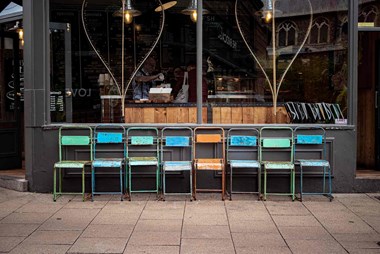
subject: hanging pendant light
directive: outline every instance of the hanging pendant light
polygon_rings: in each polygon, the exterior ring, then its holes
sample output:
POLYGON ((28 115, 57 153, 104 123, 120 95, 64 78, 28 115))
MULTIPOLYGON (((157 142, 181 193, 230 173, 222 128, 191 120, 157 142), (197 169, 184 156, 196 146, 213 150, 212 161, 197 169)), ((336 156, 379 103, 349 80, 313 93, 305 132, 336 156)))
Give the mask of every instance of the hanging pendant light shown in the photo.
POLYGON ((124 16, 125 23, 128 24, 132 23, 134 17, 141 15, 141 12, 138 10, 134 9, 134 8, 132 5, 131 0, 124 0, 122 1, 124 6, 121 7, 120 10, 117 11, 113 13, 113 16, 116 17, 122 17, 124 16))
POLYGON ((264 21, 266 23, 270 23, 273 17, 273 12, 274 12, 276 16, 283 13, 282 12, 282 11, 275 9, 274 11, 274 2, 277 0, 263 0, 264 4, 263 8, 255 13, 256 15, 261 17, 264 21))
POLYGON ((170 2, 163 3, 161 7, 161 5, 156 8, 155 11, 156 12, 161 12, 162 10, 166 10, 176 5, 177 3, 177 1, 168 1, 170 2))
MULTIPOLYGON (((190 15, 190 19, 194 22, 198 21, 197 20, 197 0, 191 0, 191 2, 189 6, 185 9, 180 12, 185 15, 190 15)), ((202 12, 203 14, 207 14, 210 12, 206 9, 203 9, 202 12)))

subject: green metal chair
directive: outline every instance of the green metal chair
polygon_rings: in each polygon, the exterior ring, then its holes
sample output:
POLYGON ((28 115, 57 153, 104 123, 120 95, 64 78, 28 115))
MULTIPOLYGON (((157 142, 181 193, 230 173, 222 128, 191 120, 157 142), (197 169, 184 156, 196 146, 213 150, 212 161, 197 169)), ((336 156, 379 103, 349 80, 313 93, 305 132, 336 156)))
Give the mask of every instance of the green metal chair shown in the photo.
POLYGON ((264 173, 264 199, 265 201, 268 195, 287 195, 291 196, 293 202, 295 198, 295 169, 294 162, 293 129, 289 127, 263 127, 260 131, 260 158, 264 173), (268 178, 268 172, 278 174, 290 174, 290 192, 281 193, 277 192, 267 193, 268 178), (281 158, 275 160, 275 155, 281 158))
POLYGON ((163 185, 162 187, 163 201, 166 195, 189 195, 191 201, 192 199, 192 150, 193 132, 191 128, 187 127, 167 127, 162 129, 161 134, 161 152, 162 174, 162 181, 163 185), (167 172, 186 172, 186 170, 189 174, 189 183, 190 187, 188 192, 178 193, 170 193, 166 192, 166 180, 167 172))
POLYGON ((194 175, 193 179, 194 183, 193 185, 194 191, 193 190, 194 199, 195 201, 197 192, 221 192, 223 201, 225 197, 225 135, 223 127, 198 127, 194 129, 194 134, 195 138, 193 144, 194 175), (209 187, 213 183, 208 183, 209 188, 201 188, 203 189, 197 188, 197 175, 198 171, 211 171, 215 172, 220 171, 221 173, 221 189, 211 188, 209 187))
POLYGON ((331 202, 333 198, 332 191, 332 179, 330 164, 327 159, 326 150, 326 132, 323 127, 317 126, 309 126, 307 127, 298 127, 294 129, 295 140, 294 145, 295 161, 299 163, 300 167, 300 199, 302 202, 303 195, 324 195, 328 197, 331 202), (318 168, 322 169, 322 190, 319 192, 304 192, 304 167, 309 169, 306 174, 320 174, 320 171, 316 171, 318 168), (313 151, 318 154, 318 158, 310 158, 310 156, 306 157, 305 154, 305 150, 309 151, 308 155, 313 151), (328 188, 325 186, 328 185, 328 188))
POLYGON ((132 127, 127 129, 127 140, 126 159, 127 163, 126 172, 126 180, 128 188, 129 201, 130 200, 132 193, 140 193, 155 192, 158 198, 159 193, 160 183, 160 171, 159 142, 158 129, 151 127, 132 127), (143 168, 152 168, 152 166, 155 170, 155 174, 156 184, 154 189, 148 189, 132 190, 132 168, 142 169, 143 168))
POLYGON ((93 153, 92 148, 92 131, 91 127, 87 126, 79 125, 71 125, 69 126, 63 126, 59 128, 59 161, 54 164, 53 179, 54 179, 53 190, 53 200, 56 201, 57 197, 64 194, 82 194, 82 200, 85 201, 85 165, 91 165, 93 153), (80 169, 82 176, 82 192, 62 192, 62 171, 65 169, 80 169), (83 154, 89 154, 90 159, 86 159, 76 158, 83 154), (73 152, 73 148, 80 148, 86 153, 79 153, 73 152), (57 189, 57 168, 58 170, 58 192, 57 189), (81 134, 85 131, 86 135, 81 134))
POLYGON ((124 191, 123 188, 123 167, 125 159, 126 153, 125 133, 125 129, 122 125, 108 124, 100 124, 95 127, 94 130, 93 153, 94 152, 92 165, 91 169, 92 189, 92 202, 94 199, 94 194, 108 194, 110 195, 117 194, 121 195, 121 200, 123 200, 124 191), (96 191, 96 172, 97 168, 103 168, 110 169, 115 168, 119 169, 119 174, 120 192, 112 191, 104 192, 96 191))
POLYGON ((259 131, 254 128, 232 128, 228 130, 227 139, 227 163, 230 168, 230 200, 232 200, 232 193, 257 193, 259 201, 261 198, 261 166, 258 157, 259 157, 258 144, 259 131), (255 170, 257 173, 257 191, 253 192, 233 191, 233 173, 234 169, 242 169, 246 172, 248 170, 250 171, 255 170))

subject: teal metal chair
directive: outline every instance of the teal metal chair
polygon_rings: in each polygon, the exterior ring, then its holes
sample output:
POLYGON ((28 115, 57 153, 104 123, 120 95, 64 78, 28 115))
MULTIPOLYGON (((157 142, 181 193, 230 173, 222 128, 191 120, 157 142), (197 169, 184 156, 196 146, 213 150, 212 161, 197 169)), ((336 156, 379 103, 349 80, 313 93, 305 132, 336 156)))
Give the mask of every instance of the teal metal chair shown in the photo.
POLYGON ((292 128, 288 127, 263 127, 260 131, 260 158, 264 173, 264 199, 265 201, 268 195, 287 195, 291 196, 293 202, 295 198, 295 170, 294 159, 293 132, 292 128), (268 177, 268 173, 280 174, 289 174, 290 178, 290 192, 281 193, 277 192, 267 193, 268 177), (281 157, 276 160, 274 155, 281 157))
POLYGON ((328 197, 331 202, 333 198, 332 191, 332 177, 330 164, 327 158, 326 151, 326 132, 323 127, 317 126, 311 126, 309 127, 299 127, 295 128, 294 132, 295 138, 294 147, 295 157, 295 161, 299 163, 300 169, 300 200, 302 201, 304 195, 324 195, 328 197), (304 167, 309 169, 306 174, 319 174, 320 172, 314 170, 316 169, 322 169, 322 192, 304 192, 304 167), (310 158, 311 151, 315 151, 317 155, 319 154, 318 158, 310 158), (310 155, 307 157, 304 155, 310 155))
POLYGON ((57 197, 64 194, 82 194, 82 200, 85 201, 85 165, 91 165, 93 153, 92 150, 92 131, 91 127, 87 126, 79 125, 81 126, 73 125, 68 126, 61 126, 59 129, 59 161, 54 164, 53 177, 53 200, 56 201, 57 197), (81 192, 63 192, 62 187, 62 179, 63 175, 62 174, 64 169, 72 169, 81 170, 81 175, 82 181, 81 188, 81 192), (89 160, 87 157, 86 159, 78 158, 81 154, 89 154, 89 160), (80 149, 86 153, 76 153, 73 148, 82 148, 80 149), (58 172, 58 191, 57 188, 57 170, 58 172), (85 134, 81 133, 85 132, 85 134))
POLYGON ((261 198, 261 166, 259 160, 258 142, 259 132, 256 128, 231 128, 227 134, 227 163, 230 169, 230 200, 232 200, 232 193, 257 193, 259 201, 261 198), (234 169, 243 169, 253 171, 254 169, 257 173, 257 191, 253 192, 233 191, 233 173, 234 169))
POLYGON ((225 133, 223 127, 198 127, 194 129, 193 156, 194 166, 193 175, 194 173, 193 182, 193 197, 195 201, 197 192, 221 192, 223 201, 225 198, 225 162, 226 164, 225 155, 225 133), (212 183, 208 183, 208 188, 197 188, 197 175, 198 171, 204 171, 221 172, 221 188, 219 189, 210 187, 212 183))
POLYGON ((121 195, 121 200, 123 200, 123 196, 124 192, 123 187, 123 167, 125 159, 126 153, 125 133, 125 129, 122 125, 108 124, 101 124, 94 127, 93 157, 92 168, 91 172, 92 186, 92 202, 94 199, 94 195, 99 194, 108 194, 110 195, 117 194, 121 195), (111 192, 102 192, 96 191, 96 168, 108 168, 106 169, 119 168, 119 175, 120 191, 116 192, 115 191, 111 192))
POLYGON ((166 195, 190 195, 190 200, 192 200, 192 152, 193 132, 191 128, 185 127, 164 127, 161 132, 161 153, 162 175, 162 181, 163 201, 166 195), (187 170, 189 173, 189 186, 190 184, 189 192, 179 193, 168 193, 166 190, 166 176, 167 172, 186 172, 187 170))
POLYGON ((140 193, 155 192, 158 198, 159 195, 160 181, 160 169, 159 146, 159 142, 158 129, 151 127, 132 127, 127 129, 127 146, 126 153, 127 167, 126 178, 128 189, 129 200, 131 200, 132 193, 140 193), (153 167, 155 170, 155 177, 156 183, 154 189, 146 189, 134 190, 132 187, 132 169, 135 168, 139 169, 153 167))

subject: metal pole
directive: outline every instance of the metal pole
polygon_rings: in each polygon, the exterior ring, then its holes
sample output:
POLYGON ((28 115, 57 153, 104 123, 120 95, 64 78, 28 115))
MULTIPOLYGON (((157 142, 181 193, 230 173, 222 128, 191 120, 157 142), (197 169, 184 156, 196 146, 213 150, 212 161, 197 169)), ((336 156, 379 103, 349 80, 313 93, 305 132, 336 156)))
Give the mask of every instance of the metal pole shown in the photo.
POLYGON ((202 53, 203 47, 202 43, 203 37, 202 35, 203 31, 202 27, 203 23, 203 16, 202 14, 203 10, 202 4, 202 0, 199 0, 197 4, 197 15, 196 36, 196 70, 197 76, 196 80, 197 96, 197 124, 202 124, 202 90, 203 92, 202 85, 202 53))

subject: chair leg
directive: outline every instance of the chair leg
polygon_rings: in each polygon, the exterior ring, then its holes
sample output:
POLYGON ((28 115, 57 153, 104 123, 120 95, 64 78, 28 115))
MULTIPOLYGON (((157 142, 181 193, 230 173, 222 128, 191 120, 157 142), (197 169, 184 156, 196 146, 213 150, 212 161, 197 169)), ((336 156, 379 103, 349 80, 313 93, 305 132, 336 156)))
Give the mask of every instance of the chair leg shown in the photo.
POLYGON ((163 177, 162 181, 163 185, 162 187, 163 199, 162 197, 163 201, 165 201, 166 189, 166 178, 165 180, 166 176, 164 168, 162 171, 162 179, 163 177))
POLYGON ((222 201, 226 200, 225 199, 225 181, 226 183, 225 176, 225 166, 223 166, 222 171, 222 201))
POLYGON ((190 201, 193 201, 193 188, 192 183, 193 179, 192 177, 193 171, 192 168, 189 172, 189 176, 190 180, 189 179, 190 183, 189 183, 190 185, 190 201))
POLYGON ((53 185, 53 200, 55 203, 56 199, 56 179, 57 181, 56 177, 57 179, 56 174, 56 167, 54 167, 53 170, 53 182, 54 180, 53 185))
POLYGON ((85 199, 85 166, 83 166, 82 171, 82 200, 84 203, 85 199))
POLYGON ((123 172, 122 167, 121 165, 119 170, 120 178, 120 193, 121 197, 120 198, 122 202, 123 200, 123 172))
POLYGON ((95 167, 92 166, 91 171, 91 201, 94 201, 95 184, 95 167))
POLYGON ((264 201, 266 201, 267 195, 267 171, 265 167, 264 169, 264 201))
POLYGON ((257 178, 258 184, 258 200, 261 200, 262 196, 261 198, 261 167, 258 168, 257 176, 258 180, 257 178))
POLYGON ((195 167, 194 174, 194 180, 193 178, 194 182, 194 188, 193 186, 194 190, 193 192, 194 194, 194 200, 197 200, 196 196, 197 192, 197 170, 195 167))
POLYGON ((233 187, 232 189, 233 179, 233 168, 231 164, 230 166, 230 198, 228 199, 232 200, 232 191, 233 187))
POLYGON ((296 200, 295 199, 295 169, 293 169, 291 170, 292 186, 291 190, 292 192, 292 201, 296 200))
POLYGON ((59 168, 58 172, 59 170, 59 188, 58 186, 59 190, 59 193, 62 193, 62 168, 59 168))
POLYGON ((131 195, 132 191, 131 180, 132 176, 131 171, 131 167, 129 164, 128 171, 128 180, 129 196, 129 201, 131 201, 131 195))
POLYGON ((300 166, 300 199, 301 203, 303 199, 303 169, 301 164, 300 166))
POLYGON ((159 190, 160 180, 160 176, 159 165, 157 165, 156 172, 156 198, 159 199, 159 190))

